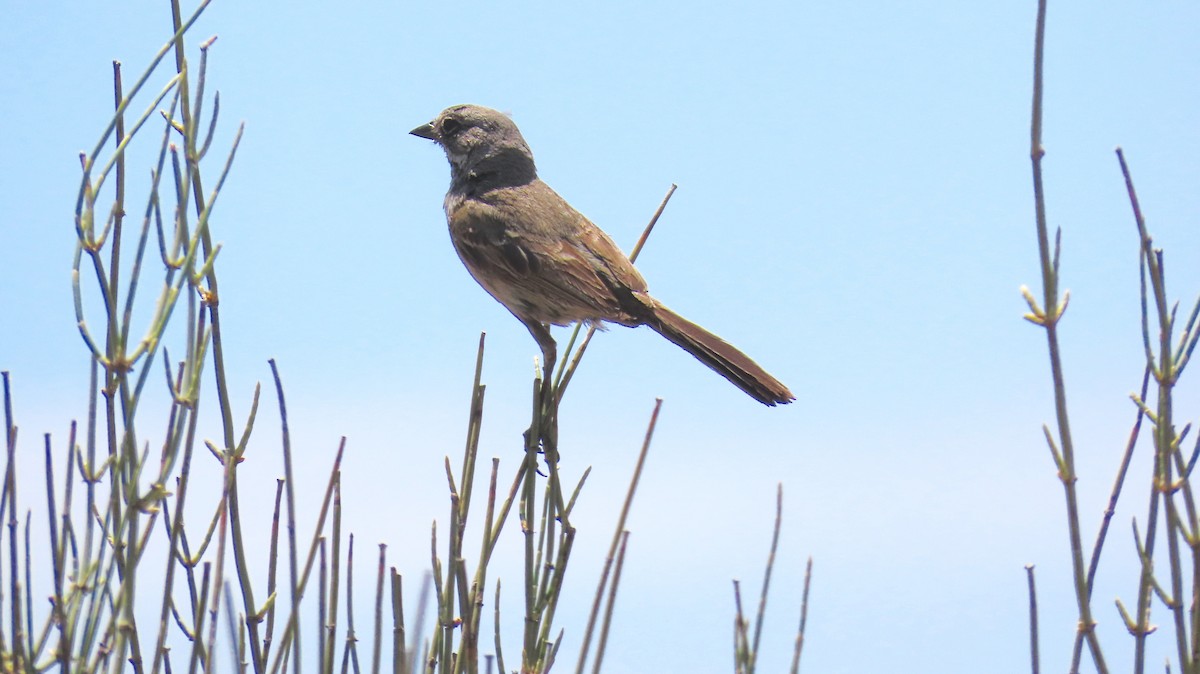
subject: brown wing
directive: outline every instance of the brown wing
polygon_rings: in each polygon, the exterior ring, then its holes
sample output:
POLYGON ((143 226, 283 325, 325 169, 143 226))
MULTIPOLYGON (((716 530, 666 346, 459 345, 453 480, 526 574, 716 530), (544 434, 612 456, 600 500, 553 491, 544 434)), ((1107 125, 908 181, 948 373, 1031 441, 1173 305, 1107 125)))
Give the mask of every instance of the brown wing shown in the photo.
POLYGON ((493 190, 458 204, 448 216, 452 237, 459 256, 478 282, 499 301, 520 317, 559 325, 579 321, 610 321, 630 325, 640 324, 646 283, 625 256, 606 234, 571 207, 539 179, 523 186, 493 190))

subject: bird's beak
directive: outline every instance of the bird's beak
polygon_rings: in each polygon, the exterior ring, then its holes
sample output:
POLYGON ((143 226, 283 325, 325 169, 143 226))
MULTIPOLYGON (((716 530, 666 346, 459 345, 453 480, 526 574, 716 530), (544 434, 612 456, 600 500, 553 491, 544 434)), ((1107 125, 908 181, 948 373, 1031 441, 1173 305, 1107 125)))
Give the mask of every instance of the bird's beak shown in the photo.
POLYGON ((438 136, 432 124, 426 123, 408 132, 412 135, 436 141, 438 140, 438 136))

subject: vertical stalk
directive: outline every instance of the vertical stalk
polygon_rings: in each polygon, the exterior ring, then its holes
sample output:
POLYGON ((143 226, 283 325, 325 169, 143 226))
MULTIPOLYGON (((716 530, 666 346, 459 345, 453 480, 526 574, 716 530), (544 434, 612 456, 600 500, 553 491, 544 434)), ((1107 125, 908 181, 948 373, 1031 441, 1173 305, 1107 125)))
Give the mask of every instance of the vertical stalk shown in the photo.
MULTIPOLYGON (((1107 674, 1108 669, 1095 632, 1095 623, 1092 613, 1080 529, 1073 444, 1066 401, 1065 381, 1056 327, 1069 301, 1069 294, 1059 297, 1059 260, 1061 231, 1056 232, 1053 253, 1050 247, 1046 215, 1042 163, 1045 152, 1042 142, 1043 118, 1043 85, 1046 0, 1038 0, 1034 62, 1034 83, 1031 126, 1031 156, 1034 190, 1037 232, 1043 284, 1042 311, 1037 310, 1036 303, 1031 301, 1032 320, 1045 328, 1054 390, 1058 448, 1052 446, 1065 495, 1074 583, 1080 619, 1079 630, 1083 632, 1097 670, 1103 674, 1107 674)), ((1072 672, 1078 671, 1078 662, 1072 664, 1072 672)))

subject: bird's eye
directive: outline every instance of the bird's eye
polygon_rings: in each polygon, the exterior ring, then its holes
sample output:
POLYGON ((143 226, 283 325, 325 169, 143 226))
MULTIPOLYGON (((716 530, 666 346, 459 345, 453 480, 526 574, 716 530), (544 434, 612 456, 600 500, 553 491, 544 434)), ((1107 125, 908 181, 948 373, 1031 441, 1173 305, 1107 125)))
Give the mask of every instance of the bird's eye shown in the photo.
POLYGON ((442 121, 440 131, 443 136, 451 135, 455 133, 460 129, 461 125, 458 121, 452 118, 447 118, 442 121))

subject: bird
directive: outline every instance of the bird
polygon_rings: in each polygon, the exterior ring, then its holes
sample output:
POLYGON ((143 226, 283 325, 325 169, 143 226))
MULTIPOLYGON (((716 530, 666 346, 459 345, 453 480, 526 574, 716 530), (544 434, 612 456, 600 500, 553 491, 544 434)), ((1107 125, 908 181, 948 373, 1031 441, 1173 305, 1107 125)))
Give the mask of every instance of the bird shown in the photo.
POLYGON ((772 406, 796 400, 790 389, 743 353, 719 337, 672 311, 648 293, 647 282, 611 238, 538 177, 532 152, 514 121, 503 112, 477 105, 455 105, 444 110, 431 121, 414 128, 409 134, 432 141, 443 149, 451 168, 451 183, 443 203, 451 239, 458 256, 476 281, 525 325, 543 352, 543 372, 553 371, 557 348, 548 325, 564 326, 579 322, 600 326, 607 322, 628 327, 645 325, 689 353, 761 404, 772 406))

